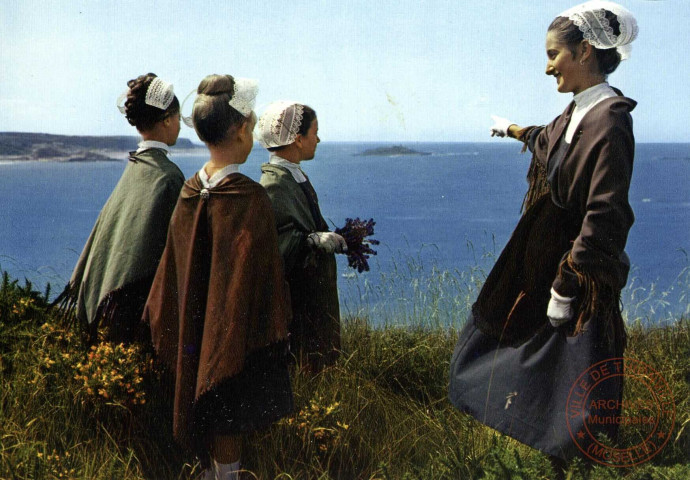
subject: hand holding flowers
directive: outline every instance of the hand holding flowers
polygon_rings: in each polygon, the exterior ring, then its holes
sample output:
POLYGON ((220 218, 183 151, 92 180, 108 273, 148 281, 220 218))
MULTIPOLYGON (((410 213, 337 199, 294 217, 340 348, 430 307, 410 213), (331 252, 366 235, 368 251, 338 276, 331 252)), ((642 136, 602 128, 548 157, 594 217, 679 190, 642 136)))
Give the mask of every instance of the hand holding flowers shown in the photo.
POLYGON ((375 223, 372 218, 366 221, 360 220, 358 217, 354 219, 346 218, 346 224, 341 228, 336 228, 335 232, 344 238, 347 245, 348 266, 356 269, 360 273, 364 271, 369 271, 368 258, 378 253, 369 246, 372 245, 377 245, 381 242, 372 238, 367 238, 374 234, 374 227, 375 223))

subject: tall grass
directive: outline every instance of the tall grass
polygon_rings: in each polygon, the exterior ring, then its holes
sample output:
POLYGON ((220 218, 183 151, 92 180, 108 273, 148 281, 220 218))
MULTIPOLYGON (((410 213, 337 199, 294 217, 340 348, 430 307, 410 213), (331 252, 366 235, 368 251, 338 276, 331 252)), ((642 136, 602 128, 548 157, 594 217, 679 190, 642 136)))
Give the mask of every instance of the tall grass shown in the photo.
POLYGON ((469 309, 476 298, 496 257, 495 251, 496 247, 492 236, 492 245, 489 249, 483 244, 479 255, 472 243, 467 240, 465 247, 475 256, 473 265, 464 270, 440 268, 437 258, 437 247, 432 244, 426 245, 414 255, 400 252, 391 252, 384 268, 378 264, 378 258, 374 257, 375 268, 366 275, 345 274, 345 284, 340 293, 341 309, 346 316, 356 318, 369 318, 376 327, 400 325, 433 328, 444 328, 461 325, 467 317, 469 309))
POLYGON ((690 318, 690 269, 690 265, 683 268, 670 285, 663 287, 657 281, 647 285, 643 284, 636 275, 636 269, 633 268, 628 284, 622 293, 622 302, 624 306, 623 314, 628 324, 640 323, 651 325, 658 325, 673 322, 680 317, 690 318))
MULTIPOLYGON (((395 321, 399 311, 391 307, 383 323, 363 306, 343 321, 343 353, 335 366, 314 377, 293 372, 296 413, 268 429, 244 438, 242 461, 248 478, 284 479, 553 479, 550 461, 543 455, 491 430, 453 408, 447 400, 449 360, 463 316, 482 281, 483 272, 444 272, 413 260, 400 265, 393 285, 381 286, 380 296, 403 289, 407 277, 426 278, 411 301, 419 303, 404 310, 404 320, 395 321)), ((30 284, 21 286, 6 275, 0 287, 0 478, 182 479, 196 476, 201 469, 193 456, 177 447, 171 437, 171 388, 164 378, 144 368, 150 360, 145 351, 128 351, 131 359, 119 363, 125 354, 115 348, 88 349, 78 334, 57 326, 45 308, 45 292, 35 292, 30 284), (141 391, 145 392, 145 402, 127 402, 120 384, 141 377, 141 391), (97 375, 91 362, 106 366, 97 375), (85 382, 84 371, 95 377, 85 382)), ((663 374, 675 396, 676 418, 671 441, 653 461, 633 469, 592 468, 577 460, 570 465, 570 479, 603 479, 690 478, 690 321, 682 319, 654 325, 632 322, 627 354, 651 365, 663 374)))

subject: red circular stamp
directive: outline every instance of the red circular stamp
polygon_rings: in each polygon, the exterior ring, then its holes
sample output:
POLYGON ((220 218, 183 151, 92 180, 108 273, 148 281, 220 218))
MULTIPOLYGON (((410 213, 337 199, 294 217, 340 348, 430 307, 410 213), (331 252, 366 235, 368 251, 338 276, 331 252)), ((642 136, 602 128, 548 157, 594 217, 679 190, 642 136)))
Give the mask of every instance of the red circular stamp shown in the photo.
POLYGON ((659 453, 670 439, 675 419, 675 405, 671 390, 662 375, 651 367, 635 359, 621 357, 604 360, 593 365, 581 373, 570 389, 566 406, 566 421, 571 438, 583 455, 595 462, 612 467, 631 467, 647 461, 659 453), (620 395, 622 384, 626 395, 620 395))

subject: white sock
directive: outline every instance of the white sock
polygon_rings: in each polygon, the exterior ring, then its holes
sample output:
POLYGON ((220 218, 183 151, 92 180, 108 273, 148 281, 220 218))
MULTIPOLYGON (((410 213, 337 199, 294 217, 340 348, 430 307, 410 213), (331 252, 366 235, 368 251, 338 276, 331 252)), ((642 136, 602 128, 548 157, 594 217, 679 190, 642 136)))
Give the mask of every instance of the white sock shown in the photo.
POLYGON ((229 464, 223 464, 216 462, 214 459, 212 463, 212 467, 214 474, 214 480, 239 480, 240 460, 229 464))

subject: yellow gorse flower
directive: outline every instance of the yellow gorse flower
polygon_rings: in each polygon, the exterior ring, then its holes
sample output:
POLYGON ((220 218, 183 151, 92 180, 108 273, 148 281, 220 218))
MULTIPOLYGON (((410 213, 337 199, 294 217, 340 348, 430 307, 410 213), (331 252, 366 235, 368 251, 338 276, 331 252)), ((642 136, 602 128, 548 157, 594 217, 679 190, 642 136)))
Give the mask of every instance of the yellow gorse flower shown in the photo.
POLYGON ((74 378, 83 385, 84 390, 93 402, 100 398, 127 406, 140 405, 145 404, 145 393, 143 389, 143 375, 150 371, 152 364, 146 357, 140 348, 135 345, 113 344, 104 342, 97 345, 92 346, 85 362, 77 365, 74 378))
POLYGON ((340 421, 338 416, 342 413, 339 402, 325 402, 321 396, 317 395, 293 417, 286 418, 281 423, 291 428, 295 428, 295 433, 302 438, 305 445, 312 446, 316 449, 316 453, 321 456, 325 455, 337 445, 341 443, 343 434, 349 429, 349 425, 340 421))

